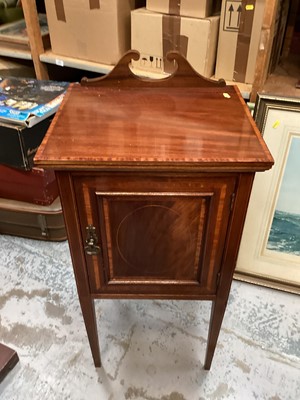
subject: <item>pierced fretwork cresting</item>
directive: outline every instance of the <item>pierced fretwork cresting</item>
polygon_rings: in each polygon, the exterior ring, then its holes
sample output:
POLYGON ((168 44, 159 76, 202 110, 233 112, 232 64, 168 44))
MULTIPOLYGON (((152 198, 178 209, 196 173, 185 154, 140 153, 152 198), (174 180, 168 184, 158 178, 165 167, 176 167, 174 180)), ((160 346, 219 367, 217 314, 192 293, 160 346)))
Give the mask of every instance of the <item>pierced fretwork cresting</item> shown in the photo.
POLYGON ((171 51, 167 53, 166 57, 169 62, 176 62, 177 68, 172 75, 162 79, 150 79, 138 77, 131 71, 130 66, 131 60, 139 60, 140 56, 139 52, 135 50, 130 50, 121 58, 119 62, 109 74, 104 77, 100 77, 89 79, 84 77, 81 81, 81 85, 86 86, 99 86, 103 87, 112 85, 116 86, 145 87, 199 87, 208 88, 226 87, 226 81, 220 78, 218 81, 206 78, 195 71, 186 59, 177 51, 171 51))

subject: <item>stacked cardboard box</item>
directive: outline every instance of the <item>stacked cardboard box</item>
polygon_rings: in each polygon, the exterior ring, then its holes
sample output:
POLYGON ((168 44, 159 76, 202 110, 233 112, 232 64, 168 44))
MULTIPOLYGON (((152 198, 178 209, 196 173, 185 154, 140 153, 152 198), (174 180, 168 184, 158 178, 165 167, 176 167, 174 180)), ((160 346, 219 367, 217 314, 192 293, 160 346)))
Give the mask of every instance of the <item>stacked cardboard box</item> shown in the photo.
POLYGON ((130 13, 134 8, 142 3, 140 0, 58 0, 45 0, 46 9, 52 50, 54 54, 95 62, 110 64, 115 64, 125 52, 130 49, 130 13))
POLYGON ((132 63, 133 69, 138 73, 141 71, 164 74, 173 72, 176 66, 166 60, 166 54, 172 50, 176 50, 185 56, 196 71, 206 77, 210 77, 214 74, 214 70, 218 36, 219 22, 219 16, 211 16, 212 4, 212 0, 177 0, 173 1, 167 0, 147 0, 146 7, 132 11, 131 16, 131 48, 140 52, 141 56, 139 60, 132 63))
POLYGON ((223 0, 222 4, 219 35, 215 77, 231 81, 242 82, 252 84, 254 80, 257 54, 260 46, 262 46, 260 37, 266 0, 223 0))

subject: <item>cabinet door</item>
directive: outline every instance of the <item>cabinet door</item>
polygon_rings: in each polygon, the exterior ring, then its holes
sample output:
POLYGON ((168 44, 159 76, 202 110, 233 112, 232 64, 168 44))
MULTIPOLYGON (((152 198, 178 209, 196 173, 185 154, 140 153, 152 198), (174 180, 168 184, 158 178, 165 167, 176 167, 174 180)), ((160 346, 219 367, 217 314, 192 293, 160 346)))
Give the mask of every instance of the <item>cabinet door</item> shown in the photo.
POLYGON ((236 180, 234 176, 178 175, 139 174, 131 175, 124 173, 107 173, 87 174, 74 173, 73 178, 82 233, 82 245, 86 247, 86 263, 92 293, 100 295, 139 295, 166 297, 196 297, 200 295, 215 293, 217 276, 220 269, 230 210, 231 202, 236 180))

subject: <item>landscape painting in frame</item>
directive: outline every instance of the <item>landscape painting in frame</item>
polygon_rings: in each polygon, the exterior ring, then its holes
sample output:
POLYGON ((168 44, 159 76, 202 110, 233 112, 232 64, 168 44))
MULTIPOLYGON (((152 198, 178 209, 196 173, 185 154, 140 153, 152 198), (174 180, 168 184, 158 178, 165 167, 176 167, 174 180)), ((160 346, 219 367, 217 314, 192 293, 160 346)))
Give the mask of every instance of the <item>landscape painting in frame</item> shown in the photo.
POLYGON ((300 98, 286 98, 263 94, 258 94, 254 115, 256 123, 274 159, 274 164, 271 170, 256 174, 252 190, 234 276, 236 279, 295 293, 300 294, 300 98))
POLYGON ((294 260, 300 262, 300 136, 291 136, 289 149, 280 188, 276 206, 266 247, 268 250, 285 254, 291 257, 297 257, 299 258, 294 260))

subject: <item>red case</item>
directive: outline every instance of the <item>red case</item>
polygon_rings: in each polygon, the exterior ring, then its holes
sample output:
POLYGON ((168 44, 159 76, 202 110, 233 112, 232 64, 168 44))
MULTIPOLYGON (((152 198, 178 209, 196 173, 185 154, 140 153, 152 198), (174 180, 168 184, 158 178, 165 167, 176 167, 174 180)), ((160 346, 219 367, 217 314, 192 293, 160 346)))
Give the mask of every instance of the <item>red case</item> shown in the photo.
POLYGON ((31 171, 25 171, 3 165, 0 165, 0 198, 8 199, 25 202, 42 205, 50 205, 58 196, 58 189, 54 171, 34 167, 31 171))

